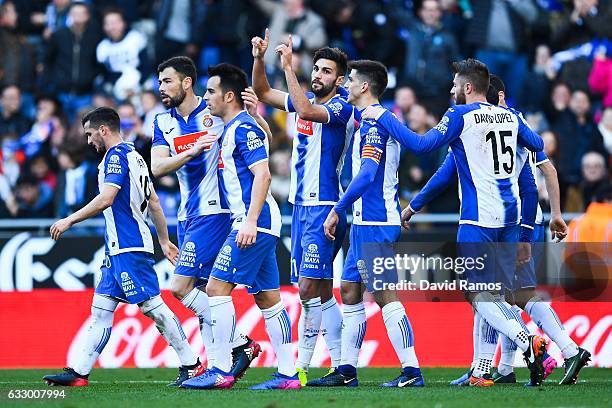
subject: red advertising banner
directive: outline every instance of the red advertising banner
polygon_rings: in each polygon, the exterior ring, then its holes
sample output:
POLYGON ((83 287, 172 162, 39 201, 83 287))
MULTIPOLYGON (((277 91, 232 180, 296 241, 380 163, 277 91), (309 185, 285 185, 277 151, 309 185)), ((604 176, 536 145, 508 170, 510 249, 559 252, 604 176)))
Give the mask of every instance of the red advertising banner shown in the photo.
MULTIPOLYGON (((78 355, 89 324, 90 307, 93 290, 71 292, 54 289, 41 289, 28 292, 0 292, 0 368, 23 368, 64 367, 74 361, 78 355)), ((472 308, 465 302, 406 302, 405 307, 414 330, 417 354, 422 366, 468 366, 472 357, 472 308)), ((160 336, 153 322, 141 314, 136 305, 120 305, 116 312, 111 337, 98 362, 101 367, 175 367, 179 365, 177 357, 160 336)), ((612 368, 612 312, 609 303, 573 303, 553 303, 561 320, 574 340, 593 354, 593 365, 612 368)), ((387 337, 380 309, 373 303, 366 303, 366 312, 368 319, 367 331, 359 362, 360 366, 398 366, 398 361, 387 337)), ((275 357, 268 339, 261 313, 245 290, 235 290, 234 301, 238 315, 238 328, 261 344, 263 352, 255 362, 257 366, 275 366, 275 357)), ((181 321, 188 339, 196 352, 205 357, 196 317, 165 290, 162 295, 181 321)), ((282 290, 283 299, 293 324, 294 345, 297 353, 297 322, 301 308, 297 292, 292 286, 282 290)), ((329 357, 324 341, 320 337, 313 360, 313 366, 329 366, 329 357)), ((555 345, 550 345, 549 352, 560 363, 564 360, 555 345)), ((532 321, 527 325, 532 332, 540 331, 532 321)), ((517 366, 521 356, 517 352, 517 366)))

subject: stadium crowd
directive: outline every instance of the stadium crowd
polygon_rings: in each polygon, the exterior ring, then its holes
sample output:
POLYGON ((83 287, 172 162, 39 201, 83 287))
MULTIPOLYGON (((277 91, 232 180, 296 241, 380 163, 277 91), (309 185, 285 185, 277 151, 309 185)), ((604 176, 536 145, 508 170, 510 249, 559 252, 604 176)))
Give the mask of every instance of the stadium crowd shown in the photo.
MULTIPOLYGON (((156 65, 174 55, 187 55, 195 60, 199 69, 198 92, 202 95, 207 66, 223 62, 234 63, 251 73, 251 38, 270 26, 272 48, 293 33, 294 64, 306 89, 310 83, 311 54, 325 44, 343 49, 350 57, 380 60, 389 68, 389 88, 384 101, 405 124, 420 135, 435 125, 450 103, 449 92, 452 81, 451 62, 466 57, 477 57, 505 81, 510 104, 523 112, 529 124, 544 138, 546 153, 558 169, 563 211, 583 212, 595 191, 610 183, 612 137, 612 2, 605 0, 291 0, 151 0, 135 1, 5 0, 0 2, 0 218, 64 217, 88 203, 97 193, 97 153, 85 143, 80 118, 91 108, 113 105, 120 114, 122 135, 149 161, 154 116, 165 110, 158 99, 156 65)), ((273 173, 272 190, 284 214, 292 214, 288 198, 293 117, 277 110, 266 111, 261 108, 273 131, 270 166, 273 173)), ((437 153, 419 157, 405 152, 400 167, 400 198, 408 200, 422 187, 445 157, 443 148, 437 153)), ((174 217, 180 199, 175 176, 163 176, 154 181, 166 214, 174 217)), ((445 213, 458 211, 456 188, 428 207, 429 212, 445 213)), ((274 87, 283 88, 284 81, 274 53, 267 53, 266 68, 274 87)), ((545 189, 539 199, 547 209, 545 189)))

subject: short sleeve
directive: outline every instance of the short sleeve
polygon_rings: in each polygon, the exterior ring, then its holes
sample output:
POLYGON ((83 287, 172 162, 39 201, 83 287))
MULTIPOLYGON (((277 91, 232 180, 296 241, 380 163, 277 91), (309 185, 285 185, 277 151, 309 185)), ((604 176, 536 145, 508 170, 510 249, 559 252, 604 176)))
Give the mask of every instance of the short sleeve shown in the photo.
POLYGON ((120 189, 129 171, 126 153, 123 149, 118 148, 109 150, 104 161, 104 184, 108 184, 116 187, 120 189))
MULTIPOLYGON (((291 99, 289 93, 285 93, 285 111, 290 112, 296 112, 295 108, 291 99)), ((306 92, 306 98, 310 101, 313 97, 314 99, 314 94, 310 92, 306 92)))
POLYGON ((328 123, 332 124, 336 124, 345 126, 351 119, 353 111, 353 106, 339 97, 332 98, 328 103, 323 105, 327 110, 329 115, 329 119, 328 123))
POLYGON ((549 159, 546 154, 542 151, 535 153, 535 165, 538 166, 541 164, 546 162, 550 160, 549 159))
POLYGON ((162 131, 159 127, 158 120, 158 116, 156 116, 153 122, 153 127, 152 132, 153 136, 152 147, 162 146, 167 147, 169 148, 170 146, 164 137, 162 131))
POLYGON ((265 144, 266 136, 264 132, 259 127, 249 124, 242 124, 236 128, 235 135, 235 142, 248 168, 250 168, 259 163, 268 160, 268 152, 265 144))

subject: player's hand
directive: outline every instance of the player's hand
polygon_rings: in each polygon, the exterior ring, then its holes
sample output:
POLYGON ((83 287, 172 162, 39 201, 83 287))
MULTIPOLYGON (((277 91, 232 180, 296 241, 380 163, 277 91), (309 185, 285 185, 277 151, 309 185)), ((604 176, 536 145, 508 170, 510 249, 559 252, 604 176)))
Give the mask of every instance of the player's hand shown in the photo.
POLYGON ((529 262, 531 258, 531 244, 527 242, 520 242, 518 243, 517 252, 517 262, 516 262, 518 266, 525 264, 529 262))
POLYGON ((170 261, 173 266, 175 266, 178 259, 179 249, 169 240, 165 242, 160 242, 160 245, 165 257, 170 261))
POLYGON ((243 100, 247 111, 250 115, 254 117, 258 116, 257 106, 258 107, 259 100, 257 96, 252 87, 247 87, 241 94, 243 100))
POLYGON ((280 55, 281 66, 283 70, 290 70, 292 67, 292 38, 291 33, 288 37, 288 41, 287 45, 283 44, 276 47, 275 52, 280 55))
POLYGON ((564 220, 559 216, 552 216, 549 225, 552 236, 554 242, 560 242, 566 237, 568 232, 568 228, 564 220))
POLYGON ((384 112, 384 108, 383 108, 379 106, 369 106, 362 112, 361 117, 362 120, 369 119, 374 119, 376 118, 384 112))
POLYGON ((411 206, 408 206, 402 211, 401 216, 401 222, 403 227, 407 230, 411 229, 410 228, 409 224, 411 217, 415 214, 410 207, 411 206))
POLYGON ((269 30, 267 27, 265 30, 265 34, 263 39, 257 36, 252 38, 251 42, 252 46, 252 54, 254 58, 263 59, 268 47, 269 43, 269 30))
POLYGON ((192 158, 199 156, 204 150, 208 150, 218 139, 218 135, 214 134, 207 134, 200 137, 189 150, 189 156, 192 158))
POLYGON ((72 222, 71 222, 66 218, 64 218, 59 220, 52 225, 50 229, 50 232, 52 239, 57 241, 65 231, 66 231, 72 226, 72 222))
POLYGON ((240 228, 236 237, 236 241, 238 248, 242 249, 247 248, 252 245, 256 242, 257 231, 257 227, 256 223, 245 221, 240 228))
POLYGON ((323 225, 325 235, 329 240, 334 241, 335 239, 335 233, 336 227, 339 221, 339 217, 333 208, 329 213, 323 225))

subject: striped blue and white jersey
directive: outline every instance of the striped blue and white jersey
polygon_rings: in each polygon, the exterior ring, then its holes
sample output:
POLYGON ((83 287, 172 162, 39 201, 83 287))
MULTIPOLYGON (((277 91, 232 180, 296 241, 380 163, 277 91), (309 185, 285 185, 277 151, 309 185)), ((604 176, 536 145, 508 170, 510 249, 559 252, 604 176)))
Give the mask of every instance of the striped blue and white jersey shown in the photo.
POLYGON ((401 209, 398 194, 398 170, 400 158, 400 144, 383 128, 379 126, 376 120, 362 120, 357 131, 355 132, 352 151, 352 175, 354 180, 361 169, 362 159, 371 159, 379 164, 373 181, 363 195, 353 203, 353 224, 360 225, 401 225, 400 217, 401 209))
MULTIPOLYGON (((291 181, 289 199, 291 203, 305 206, 320 205, 334 205, 338 200, 341 194, 339 178, 345 154, 355 129, 354 107, 338 94, 322 105, 328 111, 328 122, 320 123, 304 120, 295 115, 296 136, 293 140, 293 148, 291 164, 291 181)), ((286 93, 285 110, 289 112, 296 112, 288 93, 286 93)), ((309 101, 314 104, 314 96, 309 101)))
MULTIPOLYGON (((269 156, 269 146, 265 132, 246 111, 242 111, 226 124, 221 139, 221 151, 219 165, 224 193, 228 200, 233 222, 233 229, 239 229, 247 214, 250 206, 252 188, 254 177, 250 169, 256 164, 267 161, 269 156)), ((257 223, 257 230, 279 237, 281 226, 281 218, 279 208, 268 187, 267 195, 257 223)))
POLYGON ((123 142, 108 149, 98 168, 98 182, 99 190, 102 191, 104 185, 110 185, 120 189, 111 206, 102 211, 105 219, 105 251, 109 256, 132 251, 140 251, 154 253, 153 243, 151 233, 146 221, 148 201, 152 187, 147 166, 144 160, 131 143, 123 142))
MULTIPOLYGON (((230 213, 227 201, 222 191, 218 174, 219 150, 218 144, 214 144, 211 148, 204 151, 201 155, 190 160, 177 170, 181 199, 177 217, 181 221, 194 217, 213 214, 230 213)), ((173 108, 156 116, 154 121, 152 149, 159 148, 168 148, 171 156, 179 154, 191 148, 198 138, 206 134, 215 134, 220 135, 223 131, 223 123, 221 119, 211 115, 206 103, 202 98, 198 97, 199 105, 188 117, 183 117, 173 108)))
POLYGON ((515 177, 517 144, 519 143, 533 151, 541 151, 543 147, 542 139, 510 110, 483 102, 450 107, 439 123, 424 135, 420 136, 408 129, 389 113, 382 116, 379 121, 404 147, 418 154, 433 151, 448 143, 454 155, 459 178, 459 193, 461 202, 460 223, 495 228, 518 224, 520 215, 520 201, 517 181, 515 177))
MULTIPOLYGON (((517 154, 517 168, 521 169, 523 165, 528 165, 530 170, 537 185, 538 184, 537 167, 549 160, 544 152, 540 152, 534 153, 523 147, 519 146, 517 154)), ((541 207, 538 202, 536 213, 535 224, 541 225, 544 223, 543 214, 541 207)))

